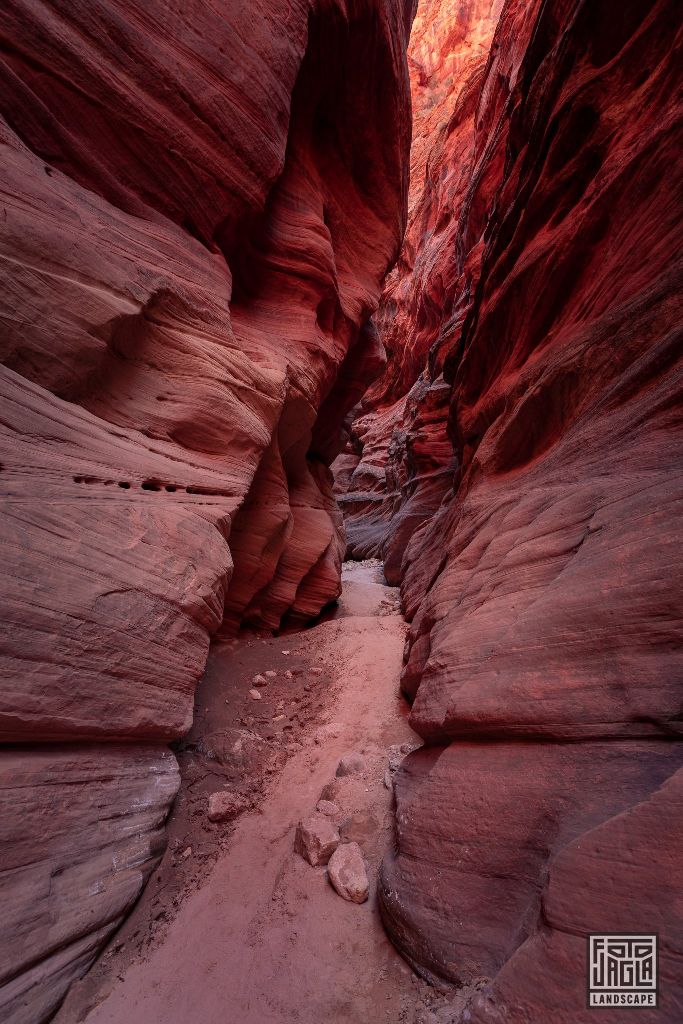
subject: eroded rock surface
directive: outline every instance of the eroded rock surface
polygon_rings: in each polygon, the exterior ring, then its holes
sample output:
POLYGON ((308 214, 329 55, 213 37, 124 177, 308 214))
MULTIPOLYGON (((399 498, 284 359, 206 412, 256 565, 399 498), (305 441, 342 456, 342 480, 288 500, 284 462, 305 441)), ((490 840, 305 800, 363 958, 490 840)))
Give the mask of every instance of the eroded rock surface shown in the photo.
POLYGON ((328 873, 331 884, 337 893, 344 899, 350 902, 361 904, 368 900, 369 886, 367 874, 360 846, 355 842, 347 842, 338 847, 331 856, 328 867, 328 873))
POLYGON ((2 17, 0 240, 1 361, 0 508, 3 556, 0 739, 22 744, 20 764, 32 784, 9 789, 6 862, 15 858, 16 826, 49 796, 51 822, 82 867, 64 885, 60 867, 46 859, 39 884, 51 893, 50 916, 40 913, 29 860, 19 862, 12 882, 12 971, 0 996, 4 1019, 38 1021, 55 1008, 72 978, 81 973, 138 891, 161 842, 160 824, 174 792, 171 784, 154 788, 154 814, 138 824, 141 869, 131 873, 115 850, 128 842, 130 806, 148 806, 151 775, 135 766, 187 731, 212 632, 248 622, 275 629, 285 615, 305 619, 337 595, 344 539, 328 466, 337 453, 340 424, 382 362, 379 342, 364 325, 375 308, 384 272, 397 252, 405 217, 409 115, 405 53, 412 4, 382 0, 326 3, 280 0, 249 3, 118 4, 105 0, 54 5, 8 0, 2 17), (66 755, 96 800, 101 765, 87 744, 124 741, 132 772, 124 789, 111 791, 106 835, 90 827, 91 804, 60 800, 60 784, 42 791, 46 753, 37 743, 75 744, 66 755), (105 896, 112 871, 121 893, 105 896), (86 901, 83 886, 103 895, 86 901))
MULTIPOLYGON (((430 86, 444 120, 415 118, 430 135, 424 182, 416 185, 406 243, 375 320, 388 351, 388 369, 360 406, 335 470, 353 556, 384 556, 388 579, 401 580, 403 607, 411 622, 402 686, 413 702, 411 723, 433 749, 410 755, 398 778, 397 849, 385 862, 380 891, 387 927, 402 951, 424 973, 468 984, 493 979, 468 1011, 476 1021, 587 1021, 585 950, 587 932, 663 930, 661 1008, 643 1019, 678 1021, 682 988, 674 966, 683 946, 683 919, 670 891, 682 867, 663 814, 682 824, 676 770, 681 766, 681 505, 681 216, 675 200, 681 189, 680 22, 674 3, 508 3, 450 6, 474 22, 480 60, 459 65, 445 87, 430 86), (650 862, 659 882, 636 881, 650 862)), ((449 25, 438 5, 423 5, 423 31, 432 11, 431 54, 450 53, 449 25)), ((414 91, 416 110, 430 74, 426 70, 414 91)))

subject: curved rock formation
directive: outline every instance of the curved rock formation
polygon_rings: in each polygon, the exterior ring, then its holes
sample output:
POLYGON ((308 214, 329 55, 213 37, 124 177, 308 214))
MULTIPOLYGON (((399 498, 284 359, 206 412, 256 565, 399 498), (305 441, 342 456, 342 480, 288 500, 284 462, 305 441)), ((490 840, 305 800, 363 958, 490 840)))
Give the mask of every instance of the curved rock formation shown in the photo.
MULTIPOLYGON (((507 3, 501 12, 487 59, 464 69, 428 158, 424 194, 413 207, 406 245, 375 322, 388 348, 388 369, 360 407, 338 478, 353 555, 383 554, 390 578, 401 577, 404 608, 411 621, 402 686, 413 702, 411 722, 430 747, 407 758, 398 787, 397 847, 384 861, 381 898, 387 927, 399 947, 421 972, 464 985, 494 979, 468 1012, 472 1021, 587 1021, 585 947, 588 932, 659 932, 662 976, 660 1011, 642 1011, 642 1020, 680 1020, 683 994, 677 967, 683 948, 683 917, 671 894, 682 865, 672 835, 681 825, 681 571, 681 216, 674 197, 681 195, 680 19, 674 3, 507 3)), ((492 5, 474 17, 495 16, 492 5)))
POLYGON ((3 9, 0 232, 1 364, 0 480, 3 554, 0 733, 4 742, 25 745, 3 756, 3 887, 12 907, 0 992, 3 1020, 36 1022, 52 1010, 130 905, 159 852, 161 824, 176 787, 175 763, 159 744, 182 735, 191 722, 194 687, 203 670, 211 633, 247 622, 276 628, 284 615, 311 616, 338 594, 343 537, 327 467, 339 450, 339 426, 381 363, 373 333, 363 330, 400 241, 405 216, 409 111, 406 47, 412 4, 383 0, 264 0, 249 4, 72 2, 58 5, 10 0, 3 9), (100 829, 95 807, 108 818, 100 829))
POLYGON ((455 333, 459 320, 445 321, 444 312, 453 302, 459 276, 452 256, 457 240, 460 209, 471 180, 475 156, 474 133, 476 108, 502 0, 477 0, 457 5, 450 0, 435 0, 419 7, 408 48, 414 116, 408 224, 400 258, 387 279, 375 322, 388 358, 387 370, 362 399, 349 428, 350 440, 334 465, 337 495, 344 511, 349 553, 355 557, 383 556, 388 581, 399 584, 403 552, 412 533, 435 512, 452 485, 457 462, 446 428, 451 387, 443 381, 443 332, 455 333))

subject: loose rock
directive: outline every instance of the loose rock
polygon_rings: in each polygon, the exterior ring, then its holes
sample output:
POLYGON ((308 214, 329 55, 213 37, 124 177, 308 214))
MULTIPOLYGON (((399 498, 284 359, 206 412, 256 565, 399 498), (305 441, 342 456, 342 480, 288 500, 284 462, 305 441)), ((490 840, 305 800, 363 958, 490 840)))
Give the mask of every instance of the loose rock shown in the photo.
POLYGON ((267 678, 263 674, 258 674, 254 676, 252 681, 255 686, 260 687, 266 686, 268 682, 267 678))
POLYGON ((347 900, 359 904, 365 902, 368 898, 369 887, 367 873, 360 848, 356 842, 340 845, 333 853, 328 866, 328 875, 331 883, 338 894, 347 900))
POLYGON ((324 786, 319 799, 333 802, 335 801, 340 789, 340 785, 336 780, 332 780, 324 786))
POLYGON ((361 811, 344 821, 339 829, 341 839, 345 842, 350 843, 364 844, 376 833, 379 827, 379 823, 372 810, 366 809, 361 811))
POLYGON ((316 811, 330 818, 335 819, 339 818, 341 815, 341 809, 335 802, 328 800, 322 799, 317 802, 316 811))
POLYGON ((299 823, 296 832, 294 850, 298 853, 313 866, 323 865, 327 863, 339 844, 340 837, 337 829, 327 816, 318 813, 299 823))
POLYGON ((268 679, 272 679, 277 677, 277 671, 273 670, 269 670, 265 671, 264 676, 268 679))
POLYGON ((365 768, 365 761, 359 753, 355 752, 351 752, 344 755, 340 760, 335 774, 339 777, 355 774, 359 774, 363 772, 365 768))
POLYGON ((249 689, 249 696, 254 700, 262 700, 262 696, 258 689, 249 689))

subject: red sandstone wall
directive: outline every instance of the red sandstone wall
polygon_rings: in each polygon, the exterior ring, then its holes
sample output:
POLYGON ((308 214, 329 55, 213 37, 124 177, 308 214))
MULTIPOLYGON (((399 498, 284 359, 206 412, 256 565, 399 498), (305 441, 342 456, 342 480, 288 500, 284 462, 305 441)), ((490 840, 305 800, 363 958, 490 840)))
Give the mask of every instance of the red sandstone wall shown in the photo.
POLYGON ((381 898, 386 924, 397 945, 421 972, 466 984, 489 982, 465 1019, 500 1024, 592 1021, 585 1007, 585 936, 590 932, 660 932, 662 999, 659 1012, 641 1012, 642 1020, 676 1022, 683 1016, 683 919, 674 894, 682 865, 674 837, 681 827, 681 547, 681 214, 680 18, 675 3, 519 3, 507 0, 486 62, 466 73, 451 98, 449 126, 436 135, 405 248, 376 320, 388 348, 388 371, 363 403, 345 455, 337 462, 352 553, 384 555, 411 621, 402 686, 413 702, 411 721, 430 747, 407 758, 397 788, 397 845, 384 862, 381 898))
POLYGON ((212 631, 245 621, 276 628, 283 615, 311 616, 337 594, 344 541, 327 467, 338 451, 339 425, 381 363, 371 334, 359 330, 376 307, 382 277, 396 253, 405 220, 409 107, 405 46, 412 10, 398 0, 263 0, 253 3, 122 4, 101 0, 48 3, 8 0, 1 19, 0 222, 1 359, 0 483, 3 550, 0 737, 21 747, 0 755, 3 933, 2 1019, 34 1023, 48 1014, 130 906, 159 853, 164 818, 177 786, 177 765, 162 744, 187 730, 212 631))
POLYGON ((472 176, 475 157, 475 115, 493 36, 502 6, 501 0, 479 0, 455 5, 451 0, 430 0, 419 6, 410 40, 409 57, 414 115, 408 225, 399 261, 386 281, 375 322, 387 355, 387 370, 364 397, 349 428, 350 441, 335 464, 336 488, 345 516, 349 554, 358 557, 382 555, 389 582, 400 583, 402 556, 411 534, 436 511, 451 486, 457 462, 446 428, 450 390, 442 378, 444 333, 450 338, 457 329, 461 310, 455 310, 450 320, 443 318, 461 284, 454 253, 457 246, 459 213, 472 176))

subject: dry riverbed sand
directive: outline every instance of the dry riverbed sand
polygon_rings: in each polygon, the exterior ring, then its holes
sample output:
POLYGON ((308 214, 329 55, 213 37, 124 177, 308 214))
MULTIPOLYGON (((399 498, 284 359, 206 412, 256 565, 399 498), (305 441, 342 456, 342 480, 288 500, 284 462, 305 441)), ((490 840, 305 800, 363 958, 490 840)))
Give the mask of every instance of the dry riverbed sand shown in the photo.
MULTIPOLYGON (((91 973, 73 989, 56 1020, 63 1024, 282 1024, 398 1022, 421 1024, 454 1019, 445 998, 416 977, 392 947, 382 929, 375 898, 377 868, 392 836, 391 768, 419 741, 407 723, 408 710, 398 688, 405 631, 396 589, 385 586, 379 562, 346 563, 343 594, 333 617, 309 629, 276 637, 247 634, 235 642, 215 644, 198 694, 193 730, 177 751, 184 782, 169 823, 169 846, 139 903, 91 973), (297 823, 314 813, 321 796, 339 805, 342 837, 359 844, 369 875, 369 899, 361 905, 343 900, 330 885, 326 867, 313 867, 293 851, 297 823), (233 793, 235 808, 247 808, 233 820, 221 823, 208 820, 212 793, 233 793), (350 752, 359 755, 360 770, 337 778, 338 762, 350 752)), ((213 797, 213 807, 232 809, 234 801, 213 797)))

